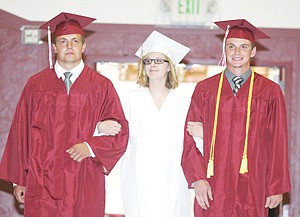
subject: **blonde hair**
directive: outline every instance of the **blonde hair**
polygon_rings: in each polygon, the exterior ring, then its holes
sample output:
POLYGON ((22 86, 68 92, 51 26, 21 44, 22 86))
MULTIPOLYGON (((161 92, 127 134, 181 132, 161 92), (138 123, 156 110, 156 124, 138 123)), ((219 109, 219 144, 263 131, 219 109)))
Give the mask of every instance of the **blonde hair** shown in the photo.
MULTIPOLYGON (((168 73, 165 83, 165 87, 167 87, 169 89, 175 89, 179 85, 178 81, 178 77, 176 71, 175 66, 171 59, 168 56, 164 55, 167 60, 168 60, 169 64, 170 71, 168 73)), ((149 87, 149 78, 146 73, 145 70, 145 65, 143 64, 143 60, 147 58, 148 58, 149 54, 147 54, 140 59, 138 63, 138 67, 137 84, 144 87, 149 87)))

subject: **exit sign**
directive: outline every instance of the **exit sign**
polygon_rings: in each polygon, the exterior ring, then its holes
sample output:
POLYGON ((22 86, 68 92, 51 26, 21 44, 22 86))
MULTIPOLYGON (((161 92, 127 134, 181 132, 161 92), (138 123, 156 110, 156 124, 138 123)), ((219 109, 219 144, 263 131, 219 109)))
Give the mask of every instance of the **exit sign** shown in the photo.
POLYGON ((214 19, 218 19, 219 3, 217 3, 221 0, 173 0, 171 6, 171 22, 174 24, 180 24, 203 25, 210 25, 213 23, 214 19))
POLYGON ((178 14, 193 15, 195 14, 198 15, 200 14, 200 2, 203 2, 200 0, 178 0, 177 5, 177 12, 178 14))

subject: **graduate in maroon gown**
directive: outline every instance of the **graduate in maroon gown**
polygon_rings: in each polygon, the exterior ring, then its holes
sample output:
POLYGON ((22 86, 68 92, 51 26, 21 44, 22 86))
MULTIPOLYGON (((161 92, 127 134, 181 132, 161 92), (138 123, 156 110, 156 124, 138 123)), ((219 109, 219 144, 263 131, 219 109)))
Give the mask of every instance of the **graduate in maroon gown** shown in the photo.
POLYGON ((223 51, 222 65, 227 64, 226 70, 197 84, 193 94, 188 114, 187 121, 203 122, 203 132, 204 146, 202 151, 196 148, 194 139, 185 131, 184 146, 182 158, 182 166, 190 188, 194 188, 196 197, 194 209, 195 217, 268 217, 268 208, 274 208, 281 202, 283 193, 290 191, 290 184, 288 164, 288 142, 286 113, 284 96, 279 85, 256 73, 250 68, 250 60, 256 53, 255 40, 270 37, 245 20, 232 20, 228 21, 215 22, 219 27, 226 31, 223 43, 223 51))
POLYGON ((14 192, 17 200, 24 203, 24 215, 32 217, 81 217, 85 216, 92 217, 103 217, 105 204, 105 179, 104 175, 109 173, 126 149, 128 138, 128 125, 123 112, 119 98, 111 82, 106 78, 84 64, 82 59, 82 55, 86 47, 84 39, 84 32, 82 28, 91 23, 95 19, 67 13, 62 13, 40 27, 45 30, 49 26, 55 37, 53 47, 57 57, 53 68, 50 60, 50 66, 30 78, 25 86, 17 106, 0 167, 0 178, 15 183, 14 192), (116 121, 122 126, 119 133, 114 136, 93 136, 96 124, 107 119, 116 121), (69 82, 67 78, 66 71, 71 73, 69 82), (72 87, 67 90, 67 86, 72 87))

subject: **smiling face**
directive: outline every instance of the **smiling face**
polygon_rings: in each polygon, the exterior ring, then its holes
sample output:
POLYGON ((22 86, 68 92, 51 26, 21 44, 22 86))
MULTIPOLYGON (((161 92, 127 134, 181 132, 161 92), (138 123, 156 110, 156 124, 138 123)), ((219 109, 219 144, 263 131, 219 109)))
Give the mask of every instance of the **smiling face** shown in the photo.
POLYGON ((86 47, 86 45, 84 41, 82 36, 79 34, 68 34, 70 35, 65 35, 59 36, 56 38, 54 46, 54 50, 57 55, 57 60, 60 65, 66 70, 70 70, 79 64, 82 58, 82 54, 84 51, 86 47))
POLYGON ((250 62, 251 58, 255 56, 256 52, 256 47, 252 45, 252 44, 249 40, 238 38, 228 38, 226 41, 226 45, 225 49, 227 61, 227 68, 232 72, 237 75, 239 75, 243 73, 248 70, 250 66, 250 62))
MULTIPOLYGON (((152 60, 150 64, 146 65, 144 65, 146 75, 149 77, 149 81, 151 82, 157 81, 161 81, 165 82, 169 71, 170 69, 169 64, 168 62, 164 62, 160 64, 156 63, 152 60)), ((160 59, 167 60, 166 56, 164 54, 156 52, 152 52, 154 53, 149 53, 149 54, 146 59, 160 59)))

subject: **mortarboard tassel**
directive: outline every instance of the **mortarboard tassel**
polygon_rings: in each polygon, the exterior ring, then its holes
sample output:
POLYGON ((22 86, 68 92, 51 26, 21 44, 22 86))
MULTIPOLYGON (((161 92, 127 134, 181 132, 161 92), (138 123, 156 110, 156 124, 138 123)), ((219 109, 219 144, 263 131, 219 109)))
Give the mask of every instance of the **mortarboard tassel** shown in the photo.
POLYGON ((48 49, 49 61, 49 65, 51 69, 53 68, 52 57, 52 50, 51 35, 50 26, 48 26, 48 49))
POLYGON ((229 32, 230 26, 231 25, 227 25, 227 27, 224 38, 223 37, 222 51, 222 55, 220 60, 218 64, 218 65, 222 66, 226 66, 227 65, 226 62, 226 57, 225 50, 226 40, 229 32))

